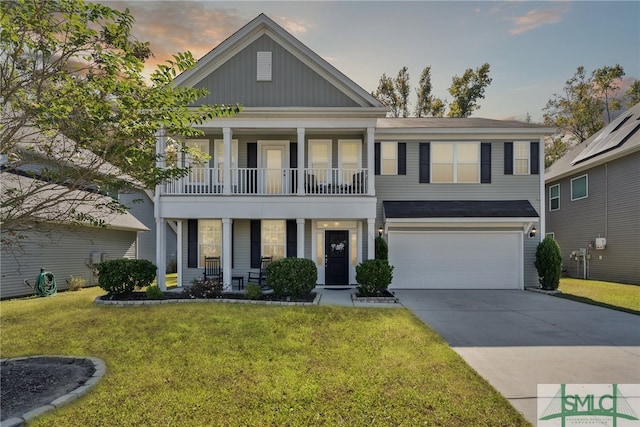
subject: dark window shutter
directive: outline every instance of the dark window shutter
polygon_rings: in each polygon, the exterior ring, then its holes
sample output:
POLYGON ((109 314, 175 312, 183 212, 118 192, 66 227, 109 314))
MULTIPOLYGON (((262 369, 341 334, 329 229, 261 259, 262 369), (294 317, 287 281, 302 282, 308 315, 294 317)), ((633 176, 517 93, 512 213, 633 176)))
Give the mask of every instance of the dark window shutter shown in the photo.
POLYGON ((419 183, 430 183, 430 143, 419 143, 419 183))
POLYGON ((504 142, 504 175, 513 175, 513 142, 504 142))
POLYGON ((188 241, 187 246, 188 268, 198 268, 198 219, 188 219, 188 224, 187 237, 188 241))
POLYGON ((397 148, 398 157, 397 162, 397 171, 398 175, 406 175, 406 143, 398 143, 397 148))
POLYGON ((539 174, 539 142, 531 142, 530 145, 530 173, 533 174, 539 174))
POLYGON ((251 246, 250 250, 251 264, 251 268, 260 268, 261 260, 261 220, 250 220, 250 240, 251 246))
POLYGON ((480 152, 481 157, 480 162, 481 174, 480 183, 491 183, 491 143, 481 143, 480 152))
MULTIPOLYGON (((258 167, 257 156, 257 142, 248 142, 247 145, 247 168, 254 168, 254 169, 258 167)), ((247 192, 251 194, 252 193, 257 193, 257 171, 248 171, 249 174, 246 185, 247 185, 247 192)))
POLYGON ((375 175, 380 175, 381 165, 381 146, 379 142, 374 144, 374 171, 375 175))
POLYGON ((298 143, 294 142, 290 143, 290 168, 297 168, 298 166, 298 143))
POLYGON ((297 257, 297 224, 296 220, 286 220, 286 257, 297 257))

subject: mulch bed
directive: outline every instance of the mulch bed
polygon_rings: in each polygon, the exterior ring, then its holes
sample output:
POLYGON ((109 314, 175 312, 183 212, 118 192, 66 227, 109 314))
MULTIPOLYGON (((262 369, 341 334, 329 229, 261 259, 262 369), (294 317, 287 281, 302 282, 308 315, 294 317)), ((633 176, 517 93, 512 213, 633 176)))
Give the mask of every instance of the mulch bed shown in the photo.
MULTIPOLYGON (((312 303, 316 297, 316 293, 311 293, 305 296, 296 298, 290 297, 277 297, 271 293, 263 293, 260 297, 254 300, 261 301, 301 302, 307 302, 312 303)), ((146 292, 132 292, 124 295, 105 295, 100 297, 101 300, 110 301, 143 301, 147 300, 152 301, 153 299, 147 297, 146 292)), ((225 292, 219 297, 210 299, 223 299, 250 300, 243 293, 233 292, 225 292)), ((197 299, 186 295, 181 292, 163 292, 165 300, 171 299, 175 300, 180 299, 197 299)))

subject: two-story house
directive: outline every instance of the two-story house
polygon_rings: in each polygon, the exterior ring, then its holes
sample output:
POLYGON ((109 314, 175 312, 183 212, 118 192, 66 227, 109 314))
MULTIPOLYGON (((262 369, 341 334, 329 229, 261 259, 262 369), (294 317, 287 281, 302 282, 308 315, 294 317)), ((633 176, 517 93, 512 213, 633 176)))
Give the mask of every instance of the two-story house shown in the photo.
POLYGON ((570 150, 546 170, 546 187, 548 204, 546 218, 547 233, 553 236, 562 250, 564 270, 572 277, 636 284, 640 284, 640 104, 636 104, 588 139, 570 150))
MULTIPOLYGON (((195 68, 175 78, 176 85, 208 88, 210 94, 200 102, 210 104, 242 103, 244 111, 232 117, 216 118, 201 126, 205 136, 185 141, 211 157, 202 164, 187 158, 180 159, 192 165, 189 176, 157 187, 155 197, 158 272, 165 271, 165 222, 175 220, 177 237, 178 283, 185 286, 202 275, 205 256, 221 256, 225 287, 231 286, 232 276, 242 276, 259 267, 261 257, 304 257, 317 263, 319 285, 355 284, 355 266, 374 255, 374 237, 382 235, 388 240, 390 262, 395 266, 393 288, 521 288, 538 283, 532 258, 543 227, 540 216, 544 210, 542 137, 552 129, 518 122, 477 119, 386 119, 387 109, 364 90, 266 16, 260 15, 204 56, 195 68)), ((165 153, 168 141, 159 137, 158 154, 165 153)), ((158 282, 164 284, 162 272, 158 282)))

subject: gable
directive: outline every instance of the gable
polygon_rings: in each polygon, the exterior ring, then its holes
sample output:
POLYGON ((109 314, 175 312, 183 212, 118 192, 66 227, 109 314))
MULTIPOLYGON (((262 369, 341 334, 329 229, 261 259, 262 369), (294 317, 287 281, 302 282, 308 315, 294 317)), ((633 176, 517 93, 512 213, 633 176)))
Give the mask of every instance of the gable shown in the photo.
POLYGON ((204 104, 232 104, 239 103, 246 107, 358 107, 356 102, 266 34, 265 33, 226 61, 193 87, 205 88, 209 91, 208 95, 200 100, 204 104), (258 67, 258 52, 271 52, 271 81, 258 81, 257 75, 258 67))

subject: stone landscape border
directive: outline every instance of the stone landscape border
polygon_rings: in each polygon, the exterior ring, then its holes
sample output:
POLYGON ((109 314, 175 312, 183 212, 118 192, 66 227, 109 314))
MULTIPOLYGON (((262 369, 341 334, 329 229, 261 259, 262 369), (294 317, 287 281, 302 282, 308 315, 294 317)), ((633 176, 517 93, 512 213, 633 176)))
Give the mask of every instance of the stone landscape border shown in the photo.
POLYGON ((50 410, 58 408, 78 399, 89 391, 94 386, 99 382, 106 372, 106 364, 101 359, 94 357, 81 357, 58 355, 53 356, 41 355, 36 356, 20 357, 1 359, 0 363, 4 363, 12 361, 35 359, 47 359, 53 362, 75 363, 80 364, 90 362, 93 364, 95 370, 92 376, 78 387, 66 394, 55 399, 48 404, 43 405, 33 409, 25 413, 20 417, 13 417, 0 422, 0 427, 14 427, 21 426, 38 416, 50 410))
POLYGON ((321 293, 317 292, 313 302, 274 301, 221 298, 216 298, 206 299, 202 298, 184 299, 170 299, 148 300, 137 300, 133 301, 121 300, 104 300, 98 297, 93 301, 98 305, 133 306, 165 304, 188 303, 220 303, 243 304, 266 305, 308 306, 318 305, 321 298, 321 293))

